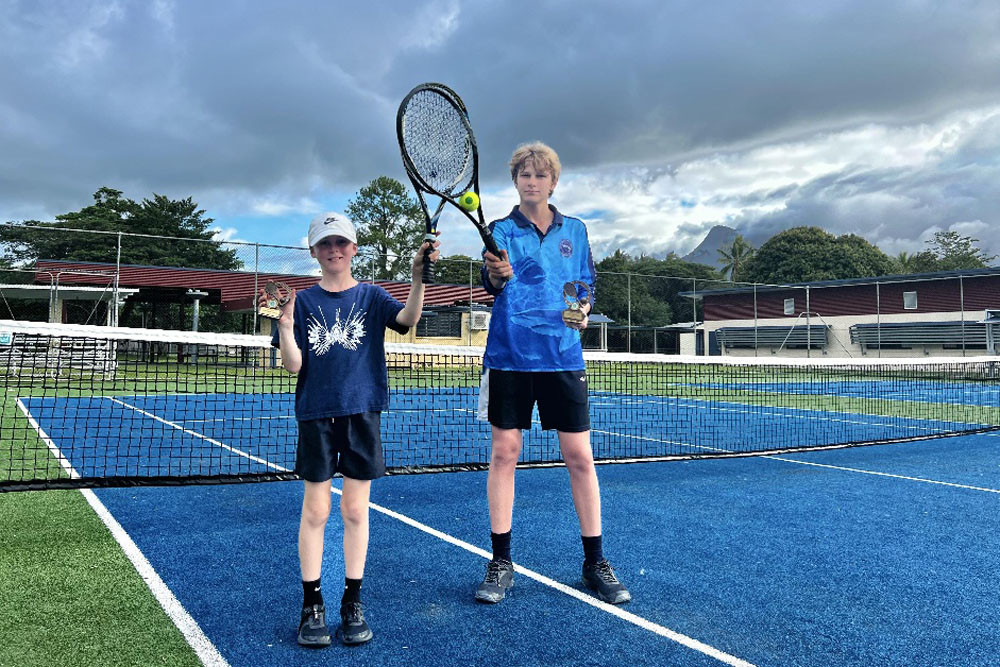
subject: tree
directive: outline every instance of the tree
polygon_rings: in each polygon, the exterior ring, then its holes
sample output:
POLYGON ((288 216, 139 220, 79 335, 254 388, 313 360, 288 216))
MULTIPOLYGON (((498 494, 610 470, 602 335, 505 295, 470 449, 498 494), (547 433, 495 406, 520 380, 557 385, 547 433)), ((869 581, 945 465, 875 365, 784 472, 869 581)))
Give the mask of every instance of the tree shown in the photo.
POLYGON ((938 258, 934 252, 930 250, 923 250, 909 257, 908 261, 905 266, 906 270, 902 272, 906 274, 927 273, 935 272, 940 270, 940 263, 938 258))
POLYGON ((984 254, 976 245, 980 240, 961 235, 954 231, 936 232, 934 238, 925 242, 931 247, 912 255, 902 252, 896 257, 897 267, 901 273, 909 274, 985 268, 997 257, 984 254))
POLYGON ((724 264, 720 269, 724 275, 728 273, 731 281, 739 281, 744 264, 753 256, 755 249, 745 239, 742 235, 737 235, 730 244, 722 248, 717 251, 724 264))
POLYGON ((893 261, 880 250, 859 236, 851 234, 836 237, 817 227, 796 227, 778 233, 762 245, 746 263, 741 276, 746 281, 773 284, 780 284, 861 277, 871 277, 891 274, 895 267, 893 261))
POLYGON ((121 191, 102 186, 93 196, 95 203, 78 211, 58 215, 54 223, 31 222, 0 228, 0 238, 5 259, 16 265, 25 265, 40 259, 52 259, 96 262, 230 270, 242 268, 234 250, 221 248, 211 241, 214 233, 209 227, 215 220, 201 217, 205 214, 190 198, 175 201, 157 194, 139 204, 123 196, 121 191), (120 260, 118 256, 118 232, 145 235, 141 237, 122 236, 120 260), (177 238, 190 239, 190 243, 178 242, 177 238), (81 233, 70 230, 82 230, 96 233, 81 233))
POLYGON ((483 261, 464 255, 452 255, 441 258, 434 264, 435 282, 445 284, 470 285, 470 274, 472 285, 480 285, 480 273, 483 261))
POLYGON ((710 267, 684 261, 672 254, 661 260, 646 256, 635 258, 620 250, 596 264, 597 274, 595 304, 596 310, 621 324, 662 326, 684 319, 697 319, 692 317, 692 301, 687 297, 680 296, 680 292, 690 292, 697 286, 703 289, 706 281, 718 279, 718 273, 710 267))
POLYGON ((402 183, 390 177, 380 176, 359 191, 358 196, 349 202, 345 213, 357 224, 360 251, 355 261, 362 276, 386 280, 409 278, 413 254, 422 242, 425 231, 424 217, 419 203, 410 196, 402 183))
POLYGON ((980 240, 961 235, 954 231, 936 232, 933 239, 927 242, 938 261, 938 270, 946 271, 951 270, 985 268, 997 257, 985 255, 976 245, 980 240))
POLYGON ((915 255, 911 255, 905 251, 901 251, 893 258, 895 265, 895 270, 901 274, 906 274, 913 273, 911 267, 915 264, 914 259, 915 255))

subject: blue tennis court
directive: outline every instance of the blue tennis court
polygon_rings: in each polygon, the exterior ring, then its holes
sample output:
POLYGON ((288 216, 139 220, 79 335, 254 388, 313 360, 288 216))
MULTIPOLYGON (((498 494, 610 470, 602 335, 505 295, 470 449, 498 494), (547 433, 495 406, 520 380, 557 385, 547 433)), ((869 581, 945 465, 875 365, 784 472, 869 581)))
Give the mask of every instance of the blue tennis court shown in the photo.
MULTIPOLYGON (((601 465, 605 549, 635 599, 622 609, 598 603, 580 584, 581 546, 565 468, 532 468, 518 472, 513 553, 519 571, 512 596, 496 607, 477 605, 471 597, 488 557, 489 531, 484 471, 392 476, 373 483, 370 548, 363 595, 376 640, 362 647, 307 651, 294 643, 300 592, 296 542, 301 483, 103 489, 96 492, 120 541, 142 556, 136 565, 207 665, 324 665, 341 660, 361 665, 545 664, 734 665, 989 665, 998 653, 1000 539, 994 525, 1000 489, 999 434, 991 433, 888 445, 746 458, 601 465)), ((80 475, 250 474, 292 468, 295 431, 292 394, 153 394, 122 396, 23 398, 18 401, 53 452, 80 475)), ((965 422, 674 396, 637 395, 592 391, 594 452, 646 456, 736 448, 745 443, 772 448, 847 435, 856 440, 941 433, 965 422)), ((387 462, 398 467, 488 462, 489 427, 476 419, 476 389, 397 390, 383 421, 387 462)), ((327 529, 324 578, 333 599, 342 580, 341 527, 335 512, 327 529)), ((525 434, 525 460, 557 460, 555 436, 535 428, 525 434)), ((924 386, 914 396, 938 394, 941 388, 924 386)))
MULTIPOLYGON (((295 545, 301 486, 297 481, 254 485, 99 490, 97 494, 207 639, 212 660, 237 667, 349 663, 361 665, 550 664, 637 665, 992 665, 1000 648, 1000 611, 995 602, 1000 566, 1000 537, 994 527, 1000 481, 997 435, 983 435, 772 457, 601 466, 606 551, 635 596, 622 610, 591 601, 579 582, 581 549, 564 468, 526 469, 518 473, 513 556, 521 569, 512 595, 499 606, 478 606, 472 599, 489 544, 484 471, 387 477, 374 483, 369 557, 363 595, 376 639, 366 646, 306 651, 294 643, 300 594, 295 545)), ((334 598, 342 575, 339 523, 334 516, 328 528, 323 577, 334 598)))

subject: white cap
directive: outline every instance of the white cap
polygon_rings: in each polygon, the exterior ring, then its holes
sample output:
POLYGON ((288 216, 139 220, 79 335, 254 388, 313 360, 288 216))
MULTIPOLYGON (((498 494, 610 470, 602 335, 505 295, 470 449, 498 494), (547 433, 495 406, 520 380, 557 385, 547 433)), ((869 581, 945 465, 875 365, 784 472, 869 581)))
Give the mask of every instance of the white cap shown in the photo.
POLYGON ((308 234, 308 244, 311 248, 328 236, 336 235, 346 238, 353 243, 357 243, 356 231, 352 222, 343 214, 335 212, 327 212, 316 217, 311 221, 308 234))

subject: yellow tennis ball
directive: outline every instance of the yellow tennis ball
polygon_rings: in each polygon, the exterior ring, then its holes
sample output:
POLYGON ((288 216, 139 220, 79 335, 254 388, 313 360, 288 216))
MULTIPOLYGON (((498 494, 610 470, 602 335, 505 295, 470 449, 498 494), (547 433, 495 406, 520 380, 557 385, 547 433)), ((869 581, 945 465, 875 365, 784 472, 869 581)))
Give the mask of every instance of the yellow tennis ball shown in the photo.
POLYGON ((479 206, 479 196, 473 191, 468 191, 461 196, 458 201, 460 206, 467 211, 475 211, 479 206))

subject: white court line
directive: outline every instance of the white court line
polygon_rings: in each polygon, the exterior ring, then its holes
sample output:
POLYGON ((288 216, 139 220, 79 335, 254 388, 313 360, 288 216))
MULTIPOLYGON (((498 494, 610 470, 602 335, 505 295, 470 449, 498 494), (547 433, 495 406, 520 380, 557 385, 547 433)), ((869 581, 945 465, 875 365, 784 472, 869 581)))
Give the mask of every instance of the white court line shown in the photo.
POLYGON ((108 528, 166 613, 206 667, 229 667, 229 664, 209 638, 204 633, 196 621, 187 611, 165 583, 139 548, 91 489, 82 489, 81 493, 108 528))
MULTIPOLYGON (((745 458, 761 458, 796 464, 897 479, 938 485, 969 490, 1000 494, 1000 489, 996 489, 923 478, 842 466, 812 462, 772 455, 757 455, 750 453, 745 458)), ((717 451, 728 451, 717 448, 696 445, 684 442, 633 436, 641 439, 659 443, 680 445, 697 449, 711 449, 717 451)), ((598 462, 605 464, 655 462, 656 458, 637 457, 639 458, 610 460, 598 462)), ((628 437, 624 434, 620 434, 609 431, 599 431, 605 434, 617 437, 628 437)), ((1000 437, 997 432, 977 434, 989 437, 1000 437)), ((901 446, 908 443, 893 443, 885 446, 901 446)), ((814 448, 806 448, 803 452, 823 450, 814 448)), ((846 449, 847 447, 832 446, 828 449, 846 449)))
MULTIPOLYGON (((699 641, 624 610, 619 607, 603 602, 598 599, 515 563, 514 568, 517 573, 639 627, 734 667, 755 667, 752 663, 745 661, 699 641)), ((493 557, 489 552, 402 514, 396 512, 370 501, 369 506, 379 512, 452 545, 489 560, 493 557)), ((340 489, 332 487, 333 493, 342 494, 340 489)))
POLYGON ((266 466, 273 466, 268 461, 244 451, 233 447, 192 430, 183 427, 176 423, 162 418, 154 414, 122 401, 114 397, 106 397, 111 401, 171 427, 181 431, 196 438, 202 439, 211 444, 227 450, 233 453, 266 466))
POLYGON ((1000 489, 996 489, 941 481, 925 478, 908 476, 836 465, 825 464, 773 456, 763 456, 759 458, 766 458, 784 462, 843 471, 904 480, 946 486, 956 488, 1000 494, 1000 489))
MULTIPOLYGON (((91 489, 81 489, 81 493, 111 533, 165 612, 206 667, 229 667, 229 664, 168 587, 139 548, 124 529, 91 489)), ((55 443, 30 414, 19 398, 17 404, 36 431, 39 437, 54 454, 62 467, 72 479, 78 479, 80 475, 63 455, 55 443)))

